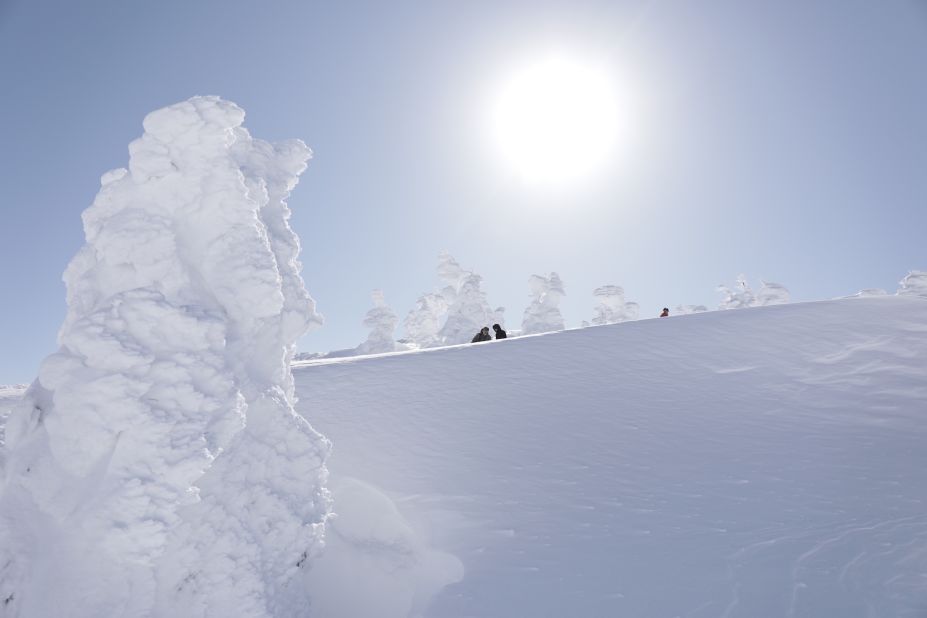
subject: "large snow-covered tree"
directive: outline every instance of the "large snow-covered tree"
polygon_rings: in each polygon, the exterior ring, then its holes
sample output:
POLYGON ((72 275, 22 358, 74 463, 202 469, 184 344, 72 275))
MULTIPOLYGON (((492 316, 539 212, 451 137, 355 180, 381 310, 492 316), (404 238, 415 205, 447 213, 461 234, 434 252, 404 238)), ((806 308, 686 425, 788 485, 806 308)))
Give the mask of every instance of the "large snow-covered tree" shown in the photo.
POLYGON ((403 327, 406 339, 420 348, 432 347, 440 344, 439 332, 445 315, 449 306, 445 296, 439 293, 428 293, 419 297, 414 308, 410 310, 403 322, 403 327))
POLYGON ((475 333, 483 327, 499 321, 504 311, 501 307, 493 310, 487 301, 480 276, 463 268, 446 250, 439 255, 437 271, 442 286, 437 292, 421 295, 415 306, 407 315, 403 322, 406 338, 419 347, 431 347, 441 345, 450 345, 469 342, 475 333))
POLYGON ((273 144, 253 139, 242 126, 244 111, 216 97, 197 97, 147 115, 144 135, 130 144, 128 168, 105 173, 97 198, 83 214, 86 243, 66 269, 68 312, 59 334, 60 349, 42 362, 38 377, 8 421, 6 479, 0 494, 0 611, 4 616, 231 616, 250 618, 305 616, 306 592, 290 583, 296 571, 309 565, 318 551, 330 501, 324 483, 328 442, 294 411, 294 387, 289 365, 296 339, 319 320, 299 273, 299 241, 289 226, 286 200, 311 153, 297 140, 273 144))

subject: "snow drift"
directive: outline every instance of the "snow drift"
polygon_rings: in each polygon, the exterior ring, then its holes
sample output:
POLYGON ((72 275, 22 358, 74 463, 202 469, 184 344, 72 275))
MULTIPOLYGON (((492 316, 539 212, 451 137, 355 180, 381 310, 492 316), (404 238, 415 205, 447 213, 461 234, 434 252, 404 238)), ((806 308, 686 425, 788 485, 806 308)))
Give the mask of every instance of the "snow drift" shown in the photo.
POLYGON ((289 227, 286 199, 311 153, 300 140, 272 144, 251 138, 242 125, 244 111, 216 97, 197 97, 146 116, 143 136, 130 144, 129 167, 105 173, 99 194, 83 215, 86 243, 66 269, 68 313, 59 335, 60 350, 43 361, 38 377, 11 415, 6 428, 6 477, 0 500, 0 614, 11 616, 305 616, 307 592, 289 581, 316 556, 330 500, 324 486, 328 442, 294 412, 293 381, 289 366, 295 340, 318 318, 298 272, 298 240, 289 227))

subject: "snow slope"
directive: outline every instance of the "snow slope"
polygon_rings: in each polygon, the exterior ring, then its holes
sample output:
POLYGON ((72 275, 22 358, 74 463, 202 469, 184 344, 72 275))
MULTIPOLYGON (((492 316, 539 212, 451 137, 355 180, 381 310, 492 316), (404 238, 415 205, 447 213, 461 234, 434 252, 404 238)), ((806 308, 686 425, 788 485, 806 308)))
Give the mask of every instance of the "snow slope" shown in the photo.
POLYGON ((329 465, 336 517, 326 531, 328 549, 309 576, 315 606, 324 616, 476 616, 783 617, 923 617, 927 612, 927 515, 927 300, 887 296, 706 313, 634 322, 420 352, 296 365, 297 409, 334 443, 329 465))
MULTIPOLYGON (((304 577, 315 615, 330 617, 457 616, 812 617, 923 617, 927 611, 927 492, 924 415, 927 410, 927 300, 884 296, 671 317, 428 351, 297 364, 294 368, 300 411, 335 443, 329 463, 336 515, 326 528, 326 550, 304 577)), ((0 418, 22 390, 7 387, 0 392, 0 418)))

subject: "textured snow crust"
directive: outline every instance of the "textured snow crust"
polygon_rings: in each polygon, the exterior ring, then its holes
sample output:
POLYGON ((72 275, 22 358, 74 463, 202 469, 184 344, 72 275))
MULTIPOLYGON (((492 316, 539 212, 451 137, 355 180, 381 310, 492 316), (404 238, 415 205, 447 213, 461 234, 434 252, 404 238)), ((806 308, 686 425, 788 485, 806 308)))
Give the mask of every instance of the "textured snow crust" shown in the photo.
POLYGON ((12 412, 6 427, 5 479, 0 496, 0 598, 3 616, 41 617, 52 616, 305 616, 308 603, 305 588, 289 583, 317 555, 330 498, 324 486, 328 442, 296 413, 290 361, 295 340, 320 319, 299 275, 298 241, 289 226, 286 200, 311 153, 298 139, 274 144, 253 139, 242 126, 244 111, 216 97, 197 97, 147 115, 142 137, 129 144, 129 167, 104 173, 97 197, 83 215, 86 243, 66 269, 68 313, 59 335, 60 349, 42 362, 38 377, 12 412))

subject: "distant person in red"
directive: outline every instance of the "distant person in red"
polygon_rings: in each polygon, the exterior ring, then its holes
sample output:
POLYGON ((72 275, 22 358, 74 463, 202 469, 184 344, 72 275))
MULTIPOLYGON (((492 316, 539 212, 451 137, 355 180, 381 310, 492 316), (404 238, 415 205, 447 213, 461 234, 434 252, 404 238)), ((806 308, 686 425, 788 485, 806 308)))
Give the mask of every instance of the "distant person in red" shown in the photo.
POLYGON ((659 317, 668 317, 669 315, 669 309, 666 307, 664 307, 659 317))

